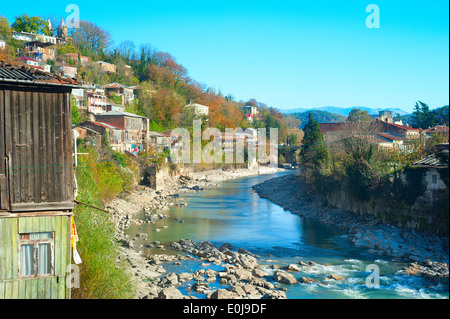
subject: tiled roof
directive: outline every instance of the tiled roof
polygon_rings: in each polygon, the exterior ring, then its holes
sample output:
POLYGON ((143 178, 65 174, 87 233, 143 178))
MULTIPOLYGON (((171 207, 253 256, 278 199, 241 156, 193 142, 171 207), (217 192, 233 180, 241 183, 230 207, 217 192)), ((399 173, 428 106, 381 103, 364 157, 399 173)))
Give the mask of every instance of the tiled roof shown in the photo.
POLYGON ((376 135, 382 138, 387 139, 393 141, 403 141, 407 140, 403 137, 391 134, 389 133, 383 132, 381 133, 377 133, 376 135))
POLYGON ((423 131, 426 133, 444 133, 449 132, 449 128, 447 126, 439 125, 430 128, 426 130, 423 131))
POLYGON ((56 75, 52 75, 30 66, 22 65, 12 65, 0 60, 0 82, 19 83, 24 84, 58 84, 63 85, 78 86, 78 82, 74 79, 64 78, 56 75))

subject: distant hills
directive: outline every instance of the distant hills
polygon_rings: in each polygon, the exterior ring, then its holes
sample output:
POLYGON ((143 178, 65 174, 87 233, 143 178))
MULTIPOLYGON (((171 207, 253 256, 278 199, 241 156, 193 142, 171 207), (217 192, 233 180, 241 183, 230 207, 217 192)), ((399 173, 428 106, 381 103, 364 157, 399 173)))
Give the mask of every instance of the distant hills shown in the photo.
POLYGON ((301 120, 301 123, 300 128, 303 129, 304 127, 308 122, 309 113, 312 113, 313 118, 319 123, 324 123, 341 122, 345 121, 347 117, 345 116, 324 111, 316 110, 310 110, 303 112, 299 112, 287 114, 297 119, 301 120))
POLYGON ((325 107, 307 108, 283 109, 278 110, 285 114, 300 113, 313 111, 322 111, 339 115, 347 117, 352 109, 359 109, 363 111, 366 110, 371 115, 378 115, 380 111, 393 111, 394 118, 398 112, 402 116, 410 114, 398 108, 368 108, 370 107, 357 106, 345 108, 330 106, 323 106, 325 107))

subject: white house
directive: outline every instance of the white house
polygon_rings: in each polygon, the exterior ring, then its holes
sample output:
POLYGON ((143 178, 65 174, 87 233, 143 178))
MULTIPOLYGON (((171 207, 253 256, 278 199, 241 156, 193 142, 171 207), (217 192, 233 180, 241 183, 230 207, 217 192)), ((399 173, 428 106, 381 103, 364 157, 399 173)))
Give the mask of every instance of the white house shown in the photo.
POLYGON ((184 107, 189 107, 194 108, 195 115, 200 116, 208 116, 209 114, 209 108, 210 107, 195 103, 191 103, 189 104, 184 107))

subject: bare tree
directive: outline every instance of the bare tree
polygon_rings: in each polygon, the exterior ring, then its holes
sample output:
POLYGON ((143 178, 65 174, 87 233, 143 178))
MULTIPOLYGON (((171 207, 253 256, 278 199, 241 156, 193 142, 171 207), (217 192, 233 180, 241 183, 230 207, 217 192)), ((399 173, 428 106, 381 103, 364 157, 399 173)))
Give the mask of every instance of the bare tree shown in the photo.
POLYGON ((75 28, 71 29, 71 35, 75 43, 81 50, 94 52, 92 53, 96 54, 102 54, 109 48, 112 43, 111 37, 109 31, 105 30, 91 22, 83 20, 81 20, 79 28, 75 28))

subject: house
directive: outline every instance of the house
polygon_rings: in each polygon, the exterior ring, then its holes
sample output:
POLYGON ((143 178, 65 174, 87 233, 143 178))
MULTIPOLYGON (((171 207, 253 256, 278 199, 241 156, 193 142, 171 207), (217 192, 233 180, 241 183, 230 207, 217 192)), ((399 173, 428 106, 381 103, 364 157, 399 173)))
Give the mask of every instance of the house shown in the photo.
POLYGON ((114 73, 116 72, 116 66, 113 64, 102 61, 97 61, 99 62, 94 62, 96 63, 101 66, 101 67, 105 72, 114 73))
POLYGON ((82 64, 86 64, 92 61, 90 57, 83 56, 76 53, 66 53, 64 56, 68 59, 70 59, 74 61, 74 62, 78 62, 82 64))
POLYGON ((449 129, 447 126, 443 125, 438 125, 433 127, 432 127, 423 131, 423 132, 426 136, 426 138, 431 138, 434 134, 439 136, 442 137, 447 143, 449 140, 449 129))
POLYGON ((388 123, 394 123, 393 112, 391 111, 379 111, 379 114, 377 115, 372 116, 373 119, 388 123))
POLYGON ((94 121, 86 121, 77 125, 76 129, 80 132, 80 138, 86 141, 91 145, 101 147, 103 140, 107 135, 110 147, 114 150, 120 152, 124 152, 123 141, 124 134, 124 130, 122 129, 106 123, 94 121))
POLYGON ((448 175, 449 159, 449 155, 448 144, 446 149, 444 149, 438 152, 432 154, 412 164, 413 167, 420 167, 426 170, 424 176, 426 186, 425 197, 432 200, 436 197, 434 192, 442 191, 446 192, 448 197, 448 175))
POLYGON ((241 108, 245 115, 246 114, 251 115, 253 117, 257 116, 259 112, 256 106, 248 105, 241 108))
POLYGON ((72 258, 71 240, 71 232, 74 203, 74 178, 73 165, 70 96, 72 88, 77 84, 75 80, 58 78, 28 66, 13 66, 0 61, 0 141, 0 299, 62 299, 71 297, 70 280, 66 281, 72 258))
POLYGON ((196 116, 208 116, 209 112, 209 108, 210 107, 195 103, 191 103, 187 105, 186 104, 185 108, 191 108, 193 109, 196 116))
POLYGON ((108 124, 124 131, 122 142, 123 146, 123 150, 136 154, 139 152, 147 150, 149 145, 149 119, 138 115, 126 112, 114 111, 96 115, 95 116, 96 121, 108 124))
POLYGON ((110 97, 114 95, 121 97, 123 105, 127 105, 129 102, 135 98, 134 93, 134 89, 123 85, 118 83, 111 83, 105 86, 104 87, 107 96, 110 97))
POLYGON ((21 41, 29 42, 38 41, 45 43, 54 44, 52 45, 58 44, 62 41, 56 37, 50 35, 46 35, 27 32, 19 31, 21 32, 13 31, 12 32, 12 38, 21 41))
POLYGON ((44 62, 47 62, 47 60, 55 60, 55 50, 49 47, 53 45, 53 44, 48 42, 36 41, 31 41, 33 42, 29 42, 25 43, 25 51, 27 56, 36 60, 44 62))
POLYGON ((401 136, 407 138, 405 139, 419 138, 422 134, 420 129, 402 125, 391 123, 376 120, 376 123, 380 123, 381 125, 381 131, 389 133, 395 135, 401 136))
POLYGON ((125 106, 115 103, 107 101, 106 103, 105 110, 106 112, 110 112, 115 111, 124 112, 125 110, 125 106))
POLYGON ((0 49, 5 49, 6 47, 6 41, 5 41, 1 39, 0 40, 0 49))
POLYGON ((171 140, 171 135, 170 135, 163 133, 151 131, 149 131, 149 146, 156 150, 160 150, 171 146, 172 141, 171 140))
POLYGON ((63 76, 67 76, 73 78, 75 78, 77 74, 77 68, 61 62, 57 62, 55 67, 56 71, 55 73, 59 73, 63 75, 63 76))
POLYGON ((93 90, 95 91, 87 92, 87 111, 90 113, 96 114, 100 114, 105 112, 107 103, 107 99, 106 95, 105 95, 100 92, 93 90))
POLYGON ((47 64, 30 58, 24 57, 20 58, 18 60, 25 64, 26 64, 34 68, 41 70, 45 72, 50 73, 51 68, 50 65, 47 64))

